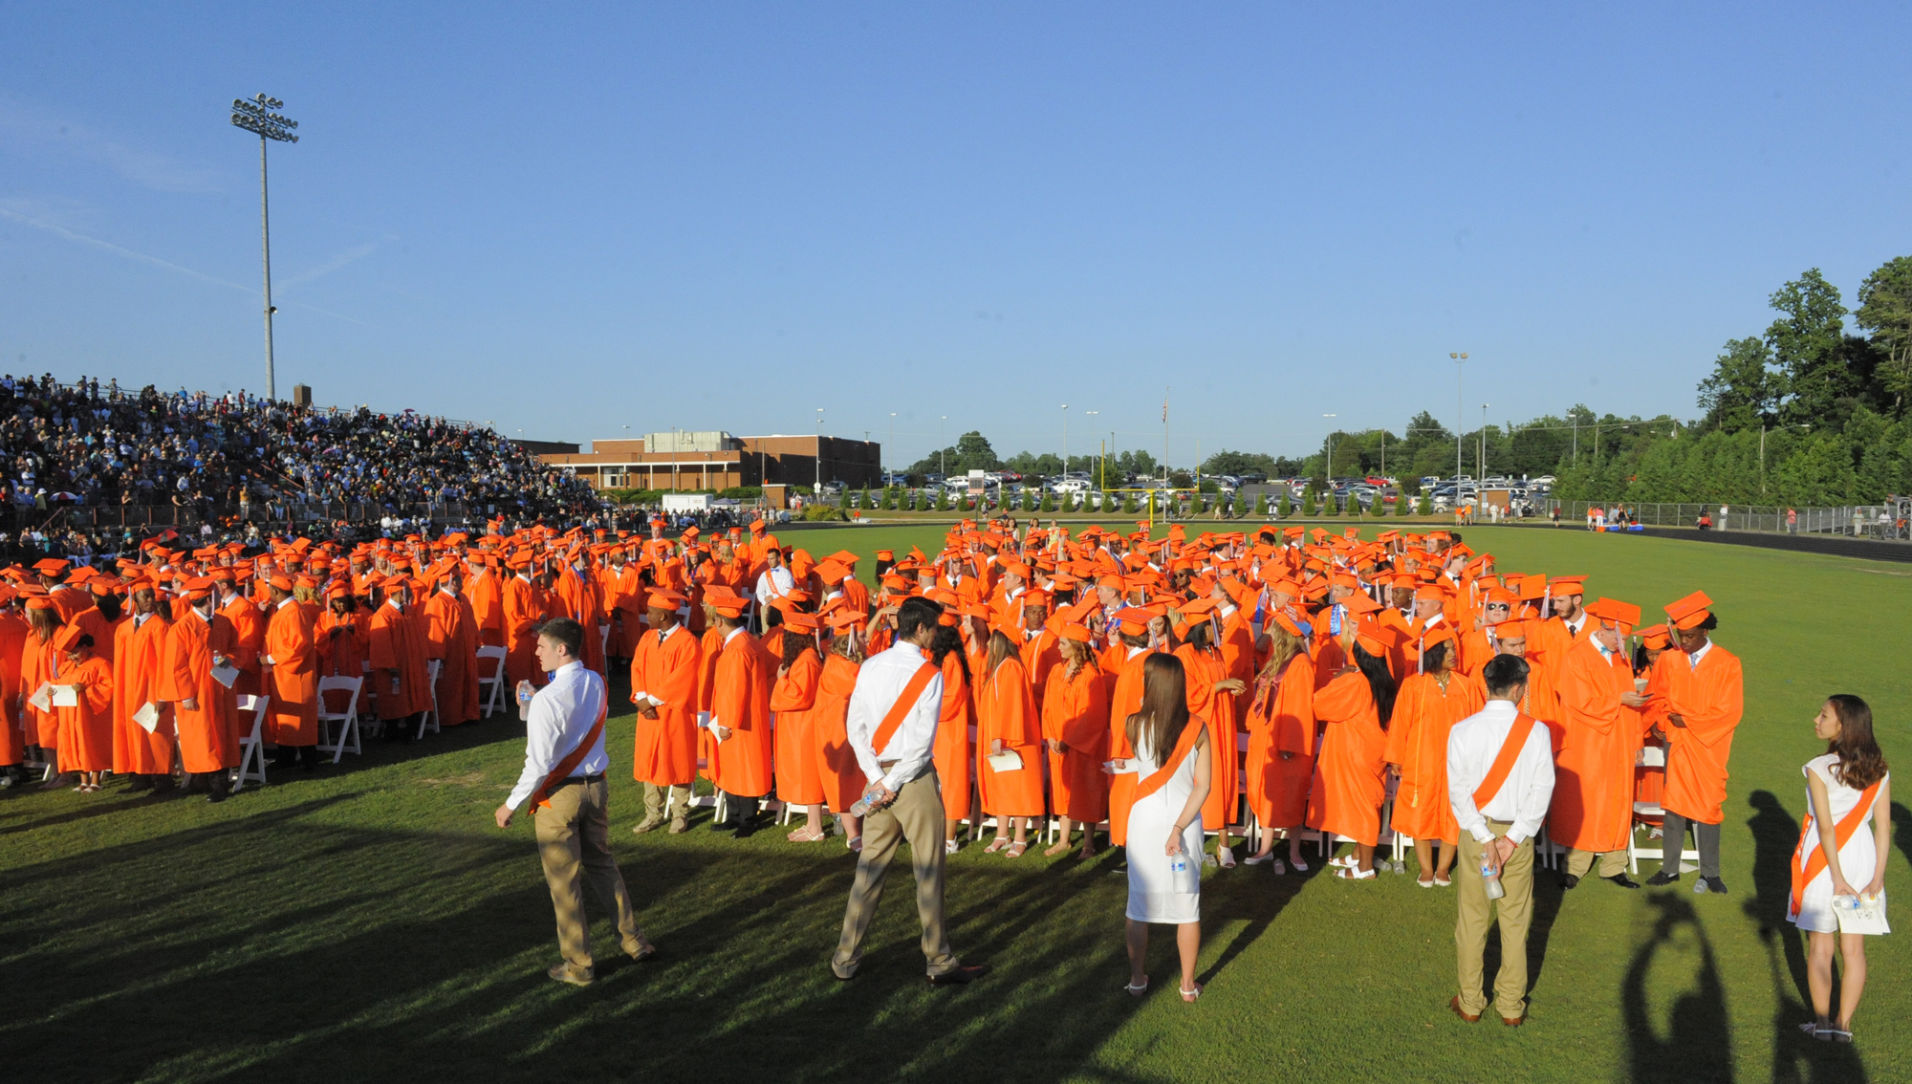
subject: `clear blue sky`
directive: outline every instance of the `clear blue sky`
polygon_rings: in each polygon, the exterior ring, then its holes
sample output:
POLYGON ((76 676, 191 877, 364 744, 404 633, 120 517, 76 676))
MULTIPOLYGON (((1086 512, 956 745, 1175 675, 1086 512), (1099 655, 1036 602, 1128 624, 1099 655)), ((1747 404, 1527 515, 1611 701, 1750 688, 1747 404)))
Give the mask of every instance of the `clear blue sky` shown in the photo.
POLYGON ((1161 454, 1163 388, 1171 386, 1172 459, 1223 448, 1303 454, 1330 428, 1401 427, 1419 408, 1455 420, 1454 350, 1467 350, 1466 416, 1520 420, 1582 400, 1600 412, 1695 415, 1694 388, 1726 339, 1763 330, 1769 292, 1815 265, 1851 300, 1866 273, 1912 248, 1907 4, 1373 5, 1048 3, 79 5, 0 3, 0 368, 215 390, 263 387, 256 139, 227 125, 229 100, 261 91, 283 98, 304 139, 271 154, 278 390, 309 382, 319 401, 492 420, 508 434, 581 441, 679 427, 748 433, 828 431, 886 441, 895 411, 894 464, 979 427, 1002 454, 1061 446, 1079 454, 1107 435, 1161 454))

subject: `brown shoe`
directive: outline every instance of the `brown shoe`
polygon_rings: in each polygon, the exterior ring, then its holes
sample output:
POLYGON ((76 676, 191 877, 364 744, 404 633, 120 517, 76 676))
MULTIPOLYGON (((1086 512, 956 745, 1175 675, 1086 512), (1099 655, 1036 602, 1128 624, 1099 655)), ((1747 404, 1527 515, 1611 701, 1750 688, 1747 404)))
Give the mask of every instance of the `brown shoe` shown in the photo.
POLYGON ((671 835, 681 834, 689 830, 689 825, 686 819, 679 818, 671 821, 668 831, 671 835))
POLYGON ((653 943, 645 942, 634 952, 626 953, 633 962, 642 962, 658 957, 659 950, 653 943))
POLYGON ((632 828, 633 834, 643 835, 653 830, 663 823, 663 818, 647 816, 632 828))
POLYGON ((571 969, 569 964, 561 962, 547 970, 547 976, 556 981, 582 987, 591 985, 594 981, 594 975, 588 972, 581 975, 571 969))
POLYGON ((1524 1023, 1524 1016, 1512 1018, 1501 1017, 1503 1024, 1508 1027, 1521 1027, 1524 1023))
POLYGON ((1477 1023, 1481 1018, 1480 1014, 1468 1014, 1462 1009, 1459 996, 1455 995, 1450 1001, 1449 1007, 1456 1016, 1468 1023, 1477 1023))
POLYGON ((969 965, 960 965, 947 972, 929 975, 928 980, 932 986, 942 986, 965 985, 981 977, 988 972, 989 968, 987 964, 973 964, 969 965))

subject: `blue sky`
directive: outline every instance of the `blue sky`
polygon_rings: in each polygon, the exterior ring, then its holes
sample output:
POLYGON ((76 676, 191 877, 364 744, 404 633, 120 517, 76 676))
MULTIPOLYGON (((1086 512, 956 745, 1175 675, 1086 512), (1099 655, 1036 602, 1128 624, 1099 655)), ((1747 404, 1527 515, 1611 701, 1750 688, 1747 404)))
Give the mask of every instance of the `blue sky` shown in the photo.
POLYGON ((1170 455, 1179 464, 1223 447, 1300 455, 1333 428, 1401 427, 1423 407, 1454 423, 1456 350, 1467 350, 1466 416, 1517 421, 1583 401, 1600 412, 1695 415, 1694 390, 1725 340, 1764 329, 1768 293, 1815 265, 1851 300, 1866 273, 1912 248, 1905 4, 1559 5, 1019 4, 331 4, 260 9, 189 5, 0 3, 0 368, 214 390, 263 387, 256 139, 227 125, 229 100, 261 91, 283 98, 303 141, 270 150, 278 390, 309 382, 319 402, 492 420, 507 434, 580 441, 680 427, 750 433, 827 431, 888 441, 899 464, 976 427, 1003 453, 1061 448, 1080 454, 1107 437, 1161 454, 1163 390, 1171 386, 1170 455))

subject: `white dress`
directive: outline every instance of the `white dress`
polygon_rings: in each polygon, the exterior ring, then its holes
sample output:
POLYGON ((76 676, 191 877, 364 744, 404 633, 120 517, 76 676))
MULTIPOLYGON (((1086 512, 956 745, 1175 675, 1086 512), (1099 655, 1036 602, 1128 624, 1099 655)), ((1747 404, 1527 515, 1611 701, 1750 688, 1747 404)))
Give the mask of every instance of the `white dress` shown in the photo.
MULTIPOLYGON (((1873 812, 1867 812, 1865 819, 1839 851, 1840 866, 1846 881, 1855 891, 1863 891, 1875 875, 1877 858, 1874 841, 1873 812)), ((1802 930, 1826 933, 1838 933, 1838 921, 1833 909, 1833 893, 1830 869, 1823 869, 1802 889, 1799 914, 1791 920, 1802 930)), ((1803 766, 1802 773, 1817 776, 1826 786, 1832 820, 1834 826, 1856 806, 1863 792, 1838 781, 1830 769, 1836 762, 1836 755, 1829 753, 1811 760, 1803 766)), ((1807 861, 1820 847, 1820 826, 1816 818, 1806 832, 1798 855, 1807 861)))
MULTIPOLYGON (((1129 891, 1126 915, 1129 920, 1148 923, 1177 924, 1199 922, 1199 882, 1202 859, 1203 829, 1199 813, 1182 833, 1182 856, 1189 868, 1178 878, 1170 869, 1171 860, 1164 852, 1168 837, 1194 788, 1196 756, 1187 755, 1162 788, 1132 804, 1128 819, 1126 851, 1129 891)), ((1146 778, 1159 767, 1153 750, 1148 747, 1145 736, 1137 745, 1135 759, 1141 778, 1146 778)), ((1193 716, 1187 725, 1202 725, 1193 716)))

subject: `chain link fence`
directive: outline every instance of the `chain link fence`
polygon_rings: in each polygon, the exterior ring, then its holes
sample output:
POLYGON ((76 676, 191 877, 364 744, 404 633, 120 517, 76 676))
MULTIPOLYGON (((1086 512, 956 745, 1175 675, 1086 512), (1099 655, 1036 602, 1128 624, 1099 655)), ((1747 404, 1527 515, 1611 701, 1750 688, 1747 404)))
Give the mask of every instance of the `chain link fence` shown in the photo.
POLYGON ((1610 524, 1624 516, 1627 522, 1659 527, 1831 536, 1906 541, 1912 514, 1912 498, 1895 498, 1878 504, 1798 508, 1770 505, 1740 505, 1686 502, 1643 502, 1549 501, 1545 512, 1550 518, 1557 509, 1561 525, 1591 526, 1593 511, 1599 510, 1603 522, 1610 524))

